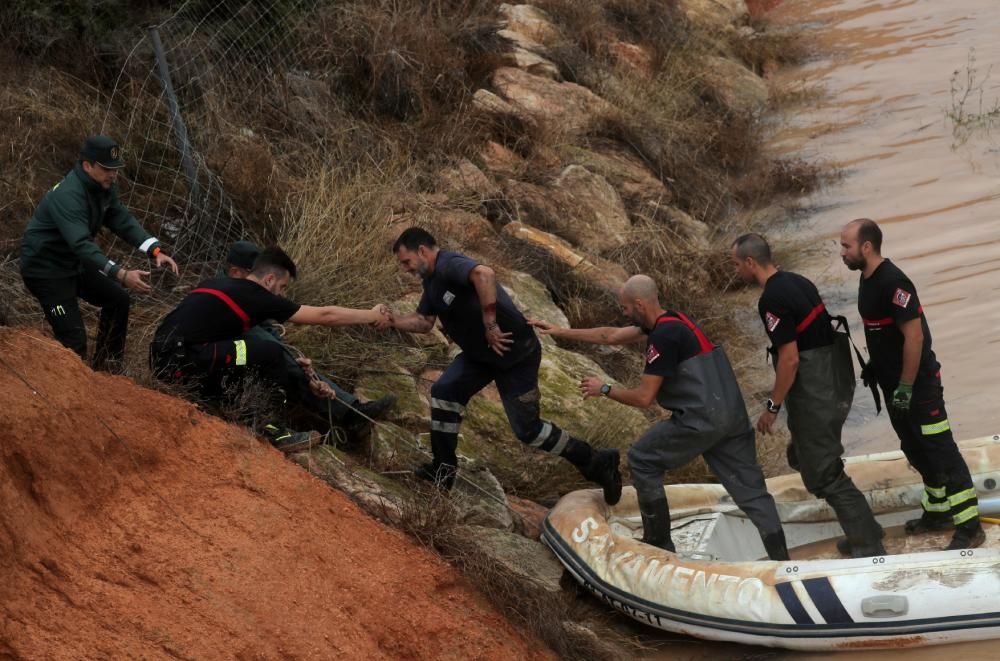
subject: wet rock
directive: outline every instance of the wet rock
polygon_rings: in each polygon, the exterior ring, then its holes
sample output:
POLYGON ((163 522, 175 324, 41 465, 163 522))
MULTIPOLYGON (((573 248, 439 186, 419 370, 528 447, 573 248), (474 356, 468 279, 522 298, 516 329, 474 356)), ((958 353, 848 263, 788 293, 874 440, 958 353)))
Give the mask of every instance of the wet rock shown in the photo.
POLYGON ((492 84, 499 94, 518 110, 518 116, 527 121, 543 120, 570 132, 579 131, 590 125, 594 118, 610 111, 610 105, 588 89, 574 83, 554 81, 540 76, 536 76, 516 68, 502 67, 495 71, 492 78, 492 84))
POLYGON ((621 198, 605 178, 579 165, 570 165, 564 169, 555 182, 554 186, 572 196, 576 206, 586 208, 593 219, 593 224, 588 227, 591 231, 585 240, 580 240, 580 245, 595 252, 601 252, 625 245, 631 223, 621 198))
POLYGON ((710 56, 705 59, 707 64, 704 82, 720 104, 732 111, 741 114, 757 115, 765 109, 768 103, 769 93, 766 81, 742 64, 726 58, 715 56, 710 56))
POLYGON ((560 580, 563 573, 563 567, 541 543, 517 534, 494 529, 472 526, 467 526, 455 532, 462 538, 462 546, 481 555, 516 584, 520 590, 539 590, 553 594, 561 592, 560 580))
POLYGON ((539 540, 543 528, 544 520, 548 513, 549 509, 531 500, 508 495, 508 501, 514 516, 514 531, 530 539, 539 540))

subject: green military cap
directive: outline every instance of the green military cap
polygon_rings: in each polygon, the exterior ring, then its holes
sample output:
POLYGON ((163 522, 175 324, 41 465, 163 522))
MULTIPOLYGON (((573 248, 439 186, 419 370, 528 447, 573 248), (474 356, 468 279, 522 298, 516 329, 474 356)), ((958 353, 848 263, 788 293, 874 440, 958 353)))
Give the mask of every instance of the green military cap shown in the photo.
POLYGON ((94 163, 108 169, 117 169, 125 167, 125 163, 122 157, 122 149, 114 140, 106 136, 97 135, 88 137, 84 142, 80 152, 80 159, 94 163))

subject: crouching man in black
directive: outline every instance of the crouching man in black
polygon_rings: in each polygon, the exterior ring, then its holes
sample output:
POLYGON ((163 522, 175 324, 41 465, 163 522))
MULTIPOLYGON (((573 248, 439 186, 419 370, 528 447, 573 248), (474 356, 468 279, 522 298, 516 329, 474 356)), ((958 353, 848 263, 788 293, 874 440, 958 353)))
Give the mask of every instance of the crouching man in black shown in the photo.
MULTIPOLYGON (((316 307, 300 305, 282 297, 283 292, 296 273, 295 263, 279 247, 264 249, 257 257, 247 278, 219 277, 198 284, 164 319, 157 330, 150 348, 150 365, 155 376, 164 381, 192 384, 200 396, 211 401, 221 400, 227 390, 243 386, 249 378, 256 377, 268 387, 272 407, 282 410, 290 386, 284 348, 280 343, 253 335, 251 330, 266 320, 314 325, 337 326, 371 324, 385 328, 389 322, 387 309, 378 305, 370 311, 331 306, 316 307)), ((259 432, 267 436, 276 447, 287 452, 308 448, 319 439, 315 432, 292 432, 274 421, 268 421, 259 432)))

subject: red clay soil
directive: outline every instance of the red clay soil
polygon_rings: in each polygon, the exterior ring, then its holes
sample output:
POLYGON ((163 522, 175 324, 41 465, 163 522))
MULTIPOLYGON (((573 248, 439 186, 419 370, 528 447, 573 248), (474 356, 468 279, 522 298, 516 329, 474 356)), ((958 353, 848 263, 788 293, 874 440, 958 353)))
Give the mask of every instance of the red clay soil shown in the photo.
POLYGON ((534 659, 551 656, 541 643, 519 632, 449 565, 399 532, 368 517, 341 493, 333 490, 243 430, 203 414, 188 403, 137 386, 129 379, 91 372, 75 355, 35 332, 0 327, 0 407, 0 658, 238 658, 534 659), (25 376, 35 393, 10 368, 25 376))

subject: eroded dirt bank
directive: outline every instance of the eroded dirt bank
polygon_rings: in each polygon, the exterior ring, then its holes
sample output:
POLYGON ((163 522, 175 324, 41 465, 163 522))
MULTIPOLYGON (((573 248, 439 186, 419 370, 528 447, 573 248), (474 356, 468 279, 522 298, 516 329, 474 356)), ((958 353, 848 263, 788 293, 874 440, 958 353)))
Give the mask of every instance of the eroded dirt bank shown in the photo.
POLYGON ((34 332, 0 327, 0 426, 0 657, 7 658, 491 658, 547 658, 542 645, 521 635, 443 560, 359 511, 353 503, 244 431, 198 412, 192 405, 140 387, 128 379, 93 373, 73 354, 34 332))

